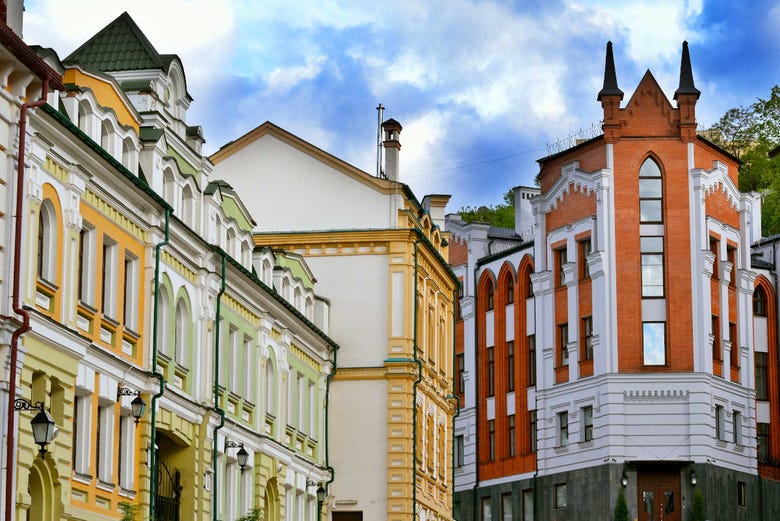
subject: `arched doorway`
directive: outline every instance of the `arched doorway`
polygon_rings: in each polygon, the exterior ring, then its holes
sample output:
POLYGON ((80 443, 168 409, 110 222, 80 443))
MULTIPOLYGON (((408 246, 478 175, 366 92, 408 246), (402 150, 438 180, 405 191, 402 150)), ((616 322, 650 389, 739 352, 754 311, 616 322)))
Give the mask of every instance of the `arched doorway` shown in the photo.
POLYGON ((28 492, 30 496, 30 506, 27 512, 27 519, 30 521, 59 519, 61 511, 60 485, 55 473, 46 462, 42 461, 36 457, 29 471, 28 480, 28 492))
POLYGON ((279 497, 277 487, 277 482, 276 478, 272 478, 267 483, 265 490, 264 504, 265 520, 268 521, 279 521, 280 519, 279 497))

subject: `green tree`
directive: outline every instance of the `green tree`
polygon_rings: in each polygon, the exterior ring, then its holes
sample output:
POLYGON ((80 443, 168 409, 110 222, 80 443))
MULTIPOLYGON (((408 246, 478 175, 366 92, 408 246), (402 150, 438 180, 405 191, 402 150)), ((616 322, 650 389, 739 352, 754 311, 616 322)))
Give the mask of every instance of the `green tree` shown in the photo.
POLYGON ((617 499, 614 511, 614 521, 629 521, 629 516, 626 501, 624 493, 622 486, 619 491, 619 495, 617 499))
POLYGON ((703 495, 702 494, 699 488, 697 488, 694 493, 693 498, 691 509, 691 521, 705 521, 706 515, 703 495))
POLYGON ((459 211, 462 220, 467 223, 474 222, 481 222, 489 224, 496 227, 509 228, 514 228, 515 222, 514 194, 512 188, 503 195, 503 202, 494 206, 466 207, 462 207, 459 211))
POLYGON ((780 141, 780 86, 774 86, 768 98, 759 98, 751 106, 733 108, 727 111, 716 124, 702 133, 706 137, 738 158, 742 161, 739 171, 739 190, 744 191, 758 191, 764 193, 764 201, 762 207, 762 233, 766 236, 780 233, 780 165, 780 154, 770 158, 769 154, 780 141))
POLYGON ((138 509, 138 505, 131 503, 127 501, 123 501, 118 504, 119 509, 121 513, 120 521, 135 521, 138 509))
POLYGON ((237 519, 236 521, 261 521, 261 511, 259 508, 255 508, 243 516, 237 519))

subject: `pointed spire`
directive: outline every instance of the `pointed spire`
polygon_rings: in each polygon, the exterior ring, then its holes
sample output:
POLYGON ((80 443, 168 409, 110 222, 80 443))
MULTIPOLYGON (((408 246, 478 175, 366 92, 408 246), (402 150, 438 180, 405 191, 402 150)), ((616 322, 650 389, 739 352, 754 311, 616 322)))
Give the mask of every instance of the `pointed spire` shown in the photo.
POLYGON ((612 42, 608 40, 606 50, 606 56, 603 89, 598 93, 597 100, 601 102, 602 96, 609 95, 618 95, 622 101, 623 95, 623 91, 618 88, 612 48, 612 42))
POLYGON ((679 94, 694 94, 698 100, 701 92, 695 87, 693 77, 690 56, 688 46, 688 42, 684 41, 682 45, 682 54, 680 70, 680 76, 678 89, 675 91, 674 98, 676 101, 679 94))

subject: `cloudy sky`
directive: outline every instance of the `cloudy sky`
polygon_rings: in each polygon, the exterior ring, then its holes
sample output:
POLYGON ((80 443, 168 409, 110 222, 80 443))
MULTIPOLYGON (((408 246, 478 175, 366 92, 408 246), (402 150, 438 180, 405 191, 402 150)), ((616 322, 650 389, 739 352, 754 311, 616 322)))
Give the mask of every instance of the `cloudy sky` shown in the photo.
POLYGON ((193 101, 187 123, 203 125, 208 153, 268 120, 370 173, 375 171, 377 104, 402 124, 401 180, 410 185, 420 199, 427 193, 451 193, 449 209, 498 203, 506 190, 517 185, 533 185, 538 159, 548 154, 548 145, 599 122, 602 111, 595 97, 602 84, 605 42, 613 40, 619 84, 627 101, 644 72, 649 68, 670 98, 677 86, 681 43, 689 40, 696 86, 703 92, 696 111, 700 127, 714 123, 725 110, 768 96, 772 86, 780 82, 780 4, 774 1, 692 0, 491 0, 406 0, 402 1, 272 0, 26 0, 24 41, 53 48, 62 59, 126 9, 160 53, 176 53, 182 59, 193 101))

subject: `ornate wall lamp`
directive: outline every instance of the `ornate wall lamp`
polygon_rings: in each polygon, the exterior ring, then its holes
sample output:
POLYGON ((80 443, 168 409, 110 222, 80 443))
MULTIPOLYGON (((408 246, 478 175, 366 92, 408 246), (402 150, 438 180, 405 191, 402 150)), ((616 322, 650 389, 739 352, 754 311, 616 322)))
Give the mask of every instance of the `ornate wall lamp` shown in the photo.
POLYGON ((320 519, 322 507, 325 500, 327 494, 321 483, 311 480, 307 479, 306 482, 307 487, 311 487, 318 486, 316 494, 318 503, 317 518, 320 519))
POLYGON ((241 472, 243 472, 247 464, 248 457, 248 453, 245 449, 243 443, 239 443, 228 439, 226 439, 225 444, 225 452, 229 448, 239 448, 236 454, 236 458, 240 468, 241 472))
POLYGON ((130 405, 131 405, 132 414, 135 419, 136 426, 145 413, 146 404, 140 396, 141 392, 138 390, 134 390, 128 387, 120 386, 117 393, 117 400, 119 400, 121 396, 135 396, 130 405))
POLYGON ((56 426, 52 417, 44 409, 44 401, 32 402, 22 398, 18 398, 14 400, 14 411, 37 409, 40 411, 35 415, 31 421, 32 430, 35 443, 40 446, 39 452, 42 460, 46 451, 46 447, 51 441, 54 435, 56 426))

